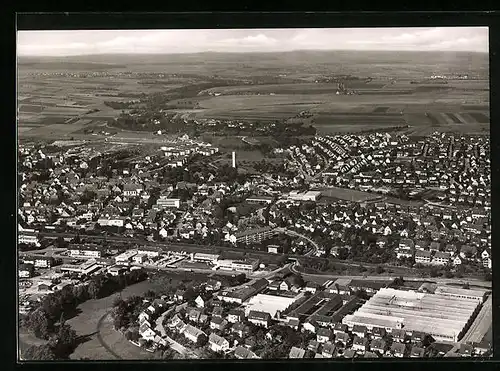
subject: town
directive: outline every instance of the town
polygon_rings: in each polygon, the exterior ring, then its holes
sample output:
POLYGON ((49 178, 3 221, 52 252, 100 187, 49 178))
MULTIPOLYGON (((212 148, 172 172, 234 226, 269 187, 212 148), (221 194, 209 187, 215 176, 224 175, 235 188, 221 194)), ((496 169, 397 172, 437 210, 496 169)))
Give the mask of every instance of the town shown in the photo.
POLYGON ((49 297, 82 286, 93 292, 97 276, 134 282, 156 275, 203 275, 209 279, 187 288, 144 299, 116 300, 113 311, 115 327, 131 342, 152 352, 187 358, 288 358, 467 356, 487 354, 491 298, 487 284, 491 279, 491 254, 489 144, 483 137, 436 134, 420 139, 399 133, 317 136, 289 149, 275 148, 273 158, 282 162, 257 163, 260 174, 240 170, 237 151, 224 153, 212 145, 183 135, 167 139, 160 145, 136 145, 108 142, 55 141, 49 144, 19 144, 19 245, 20 313, 29 319, 49 297), (447 324, 441 328, 432 322, 437 315, 447 324))
MULTIPOLYGON (((381 28, 225 29, 219 21, 204 29, 110 29, 111 19, 134 19, 120 13, 119 17, 106 17, 102 30, 85 27, 77 31, 33 30, 33 14, 17 16, 17 216, 17 344, 19 361, 152 360, 306 360, 342 361, 433 358, 488 358, 493 356, 492 201, 490 125, 489 34, 488 27, 381 28)), ((194 21, 201 25, 205 15, 199 13, 194 21)), ((60 24, 75 16, 65 12, 60 24)))

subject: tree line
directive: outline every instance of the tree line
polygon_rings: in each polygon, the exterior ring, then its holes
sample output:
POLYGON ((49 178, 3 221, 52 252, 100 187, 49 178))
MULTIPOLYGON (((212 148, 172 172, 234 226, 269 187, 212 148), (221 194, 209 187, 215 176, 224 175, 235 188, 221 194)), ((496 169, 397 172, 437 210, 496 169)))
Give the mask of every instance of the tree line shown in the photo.
MULTIPOLYGON (((147 277, 147 273, 141 270, 135 270, 123 276, 114 277, 109 275, 101 275, 93 276, 86 285, 68 285, 59 290, 44 297, 36 309, 29 313, 21 319, 20 325, 38 338, 48 340, 51 349, 57 359, 66 359, 76 346, 76 334, 69 326, 64 324, 65 319, 70 318, 77 314, 77 306, 85 301, 89 299, 96 299, 108 296, 113 293, 120 290, 129 285, 145 280, 147 277)), ((37 357, 47 356, 48 350, 44 348, 34 348, 28 351, 28 356, 37 357)))

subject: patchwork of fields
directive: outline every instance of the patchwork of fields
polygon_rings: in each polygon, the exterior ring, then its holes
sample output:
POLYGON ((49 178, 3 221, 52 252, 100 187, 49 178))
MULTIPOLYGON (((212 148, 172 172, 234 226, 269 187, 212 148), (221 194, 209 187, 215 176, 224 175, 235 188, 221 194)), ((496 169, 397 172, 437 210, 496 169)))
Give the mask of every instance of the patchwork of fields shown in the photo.
POLYGON ((401 55, 370 53, 362 55, 341 52, 308 54, 299 52, 283 55, 279 53, 271 55, 250 54, 240 55, 214 55, 156 56, 146 64, 142 58, 129 56, 119 63, 104 55, 91 62, 86 59, 71 61, 33 61, 19 65, 18 82, 18 103, 19 133, 37 135, 43 132, 58 132, 64 135, 79 131, 115 117, 122 111, 105 106, 104 101, 125 102, 135 99, 140 95, 166 91, 200 83, 200 90, 192 89, 184 97, 173 99, 165 110, 186 119, 209 118, 225 120, 270 121, 283 120, 290 122, 305 110, 311 114, 308 120, 301 118, 307 126, 312 123, 321 133, 330 133, 402 126, 410 126, 408 133, 420 130, 465 130, 485 131, 489 122, 489 83, 484 74, 488 67, 488 58, 478 55, 453 57, 430 54, 424 57, 415 54, 401 55), (477 77, 469 80, 431 80, 428 76, 433 73, 451 73, 454 71, 477 77), (233 79, 233 85, 203 89, 201 85, 214 79, 233 79), (339 78, 353 95, 337 95, 339 78), (331 77, 338 73, 339 62, 343 73, 358 77, 358 79, 331 77), (477 62, 477 69, 472 68, 472 60, 477 62), (85 77, 79 72, 93 72, 85 77))

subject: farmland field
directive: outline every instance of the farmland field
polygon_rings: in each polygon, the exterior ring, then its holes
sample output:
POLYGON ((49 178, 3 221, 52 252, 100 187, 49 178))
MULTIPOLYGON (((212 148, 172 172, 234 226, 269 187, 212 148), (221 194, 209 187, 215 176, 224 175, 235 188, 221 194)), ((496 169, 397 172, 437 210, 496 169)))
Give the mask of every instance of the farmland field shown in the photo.
MULTIPOLYGON (((77 127, 82 124, 79 119, 101 121, 108 121, 122 112, 104 105, 104 101, 125 102, 137 99, 143 94, 161 94, 193 84, 190 95, 167 99, 172 105, 166 109, 184 119, 210 118, 225 120, 277 121, 291 122, 301 111, 308 111, 313 116, 308 119, 320 132, 339 132, 407 125, 423 130, 427 127, 442 130, 453 128, 460 131, 472 129, 481 131, 489 122, 489 85, 488 74, 489 62, 487 54, 447 53, 337 52, 300 52, 285 53, 220 53, 148 56, 146 64, 143 56, 120 56, 104 55, 62 59, 54 58, 26 59, 18 63, 18 96, 20 125, 40 124, 44 126, 75 118, 77 127), (449 79, 445 81, 431 80, 430 74, 469 74, 469 80, 449 79), (356 91, 354 95, 336 95, 339 78, 347 89, 356 91), (212 84, 213 78, 228 79, 233 82, 207 88, 203 84, 212 84), (93 75, 81 76, 81 72, 91 72, 93 75), (222 94, 209 97, 208 93, 222 94), (422 112, 428 112, 428 118, 422 112)), ((62 136, 70 131, 66 126, 53 126, 51 130, 61 130, 62 136)), ((19 130, 20 134, 33 131, 19 130)))

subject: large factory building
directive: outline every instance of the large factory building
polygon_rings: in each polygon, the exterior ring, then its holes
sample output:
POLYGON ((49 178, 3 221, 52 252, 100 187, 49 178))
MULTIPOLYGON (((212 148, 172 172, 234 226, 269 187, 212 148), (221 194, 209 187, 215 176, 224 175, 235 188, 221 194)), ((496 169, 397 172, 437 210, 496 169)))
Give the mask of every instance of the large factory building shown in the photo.
POLYGON ((436 340, 457 342, 464 334, 480 308, 480 300, 464 295, 451 295, 445 289, 443 295, 437 290, 433 293, 429 293, 399 290, 388 288, 382 288, 375 295, 353 314, 344 317, 343 322, 351 328, 355 325, 365 326, 370 330, 374 327, 383 327, 389 332, 395 329, 404 329, 407 333, 422 332, 430 335, 436 340))

